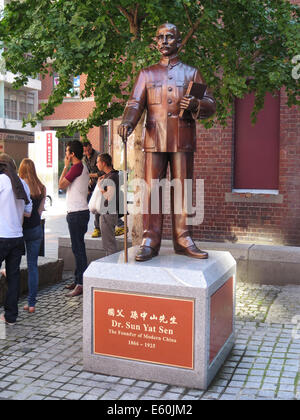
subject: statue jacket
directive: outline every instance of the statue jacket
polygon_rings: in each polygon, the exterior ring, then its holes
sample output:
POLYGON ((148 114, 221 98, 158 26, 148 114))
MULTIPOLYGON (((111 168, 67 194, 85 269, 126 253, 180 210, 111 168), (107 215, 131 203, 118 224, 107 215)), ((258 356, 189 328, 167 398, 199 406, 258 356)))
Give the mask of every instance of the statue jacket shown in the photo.
POLYGON ((147 110, 144 138, 144 151, 149 152, 193 152, 196 148, 196 120, 207 118, 213 115, 216 107, 214 98, 207 89, 197 108, 194 112, 188 112, 188 116, 185 119, 179 118, 180 108, 180 101, 185 94, 190 81, 194 81, 200 83, 204 83, 200 73, 197 69, 183 63, 175 56, 170 59, 165 57, 162 58, 159 63, 141 70, 137 78, 124 112, 123 123, 129 122, 135 128, 144 110, 147 110))

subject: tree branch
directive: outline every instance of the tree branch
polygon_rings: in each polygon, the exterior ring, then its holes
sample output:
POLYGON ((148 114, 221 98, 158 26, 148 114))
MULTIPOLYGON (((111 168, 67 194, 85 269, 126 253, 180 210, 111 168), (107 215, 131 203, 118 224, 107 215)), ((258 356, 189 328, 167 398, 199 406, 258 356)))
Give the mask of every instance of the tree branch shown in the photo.
POLYGON ((119 30, 113 20, 108 11, 106 12, 109 18, 111 24, 115 30, 119 35, 121 34, 120 30, 119 30))
POLYGON ((184 2, 184 6, 187 17, 189 22, 192 27, 193 25, 193 23, 190 16, 188 12, 188 8, 186 4, 184 2))
POLYGON ((127 18, 129 22, 132 22, 133 20, 133 15, 121 6, 118 6, 119 11, 127 18))
POLYGON ((136 7, 134 12, 133 13, 128 11, 125 9, 120 5, 118 7, 119 11, 126 17, 129 23, 130 27, 130 33, 135 37, 132 39, 137 39, 139 30, 138 17, 138 4, 136 4, 136 7))
POLYGON ((186 45, 188 41, 192 36, 200 24, 201 20, 201 18, 199 18, 192 27, 187 34, 183 40, 179 49, 179 53, 185 45, 186 45))
POLYGON ((134 13, 134 22, 137 27, 138 25, 138 10, 139 6, 137 3, 136 6, 134 13))

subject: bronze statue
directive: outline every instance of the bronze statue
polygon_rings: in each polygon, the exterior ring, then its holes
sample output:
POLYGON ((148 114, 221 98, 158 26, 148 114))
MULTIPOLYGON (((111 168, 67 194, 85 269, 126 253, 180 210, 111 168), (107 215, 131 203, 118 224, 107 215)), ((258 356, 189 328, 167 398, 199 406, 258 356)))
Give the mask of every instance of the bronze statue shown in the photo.
MULTIPOLYGON (((176 26, 168 22, 158 28, 156 35, 157 48, 162 55, 160 62, 140 71, 125 109, 122 121, 118 131, 124 142, 133 131, 145 109, 147 110, 145 139, 144 140, 145 162, 145 180, 150 187, 152 179, 162 179, 166 177, 168 162, 170 162, 171 179, 177 178, 181 180, 183 185, 184 179, 193 179, 193 159, 196 143, 196 120, 207 118, 213 115, 216 107, 214 97, 206 90, 201 100, 185 94, 190 81, 203 83, 202 77, 198 70, 181 62, 177 55, 181 42, 180 34, 176 26), (179 114, 182 109, 187 110, 187 117, 179 118, 179 114)), ((143 220, 144 230, 142 243, 136 255, 136 261, 147 261, 158 254, 161 243, 163 214, 143 214, 143 220)), ((197 248, 191 236, 190 228, 186 223, 187 214, 174 214, 174 203, 171 202, 174 252, 197 258, 204 259, 208 257, 207 253, 197 248)), ((147 196, 150 210, 151 190, 147 196)))

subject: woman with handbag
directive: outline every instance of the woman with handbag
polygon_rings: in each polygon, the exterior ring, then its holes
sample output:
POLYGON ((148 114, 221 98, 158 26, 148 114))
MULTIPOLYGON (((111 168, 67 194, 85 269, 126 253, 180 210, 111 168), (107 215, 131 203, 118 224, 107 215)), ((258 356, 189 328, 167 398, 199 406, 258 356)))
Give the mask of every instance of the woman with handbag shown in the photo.
POLYGON ((24 219, 23 228, 23 233, 26 250, 28 270, 28 288, 29 292, 28 297, 28 304, 24 306, 24 309, 30 313, 34 313, 35 309, 39 278, 38 269, 38 257, 41 244, 43 237, 43 233, 41 225, 41 215, 43 211, 46 198, 46 189, 37 176, 34 162, 30 159, 26 158, 22 160, 19 169, 19 175, 27 184, 29 186, 31 198, 33 206, 31 216, 30 218, 24 219))

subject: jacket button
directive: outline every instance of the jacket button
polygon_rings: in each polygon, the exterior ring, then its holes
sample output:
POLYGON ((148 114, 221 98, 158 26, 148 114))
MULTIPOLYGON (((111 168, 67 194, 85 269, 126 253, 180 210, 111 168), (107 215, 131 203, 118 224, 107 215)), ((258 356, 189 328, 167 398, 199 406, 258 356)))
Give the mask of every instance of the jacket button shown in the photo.
POLYGON ((168 115, 169 117, 173 115, 172 114, 171 112, 168 112, 168 115))
POLYGON ((174 89, 172 87, 168 87, 168 91, 172 91, 174 89))
POLYGON ((168 99, 168 103, 171 104, 172 102, 172 100, 170 99, 168 99))

